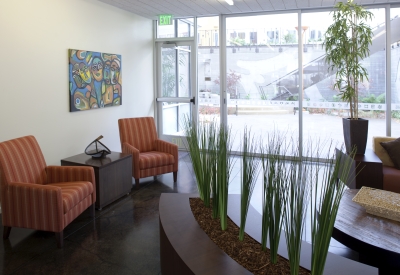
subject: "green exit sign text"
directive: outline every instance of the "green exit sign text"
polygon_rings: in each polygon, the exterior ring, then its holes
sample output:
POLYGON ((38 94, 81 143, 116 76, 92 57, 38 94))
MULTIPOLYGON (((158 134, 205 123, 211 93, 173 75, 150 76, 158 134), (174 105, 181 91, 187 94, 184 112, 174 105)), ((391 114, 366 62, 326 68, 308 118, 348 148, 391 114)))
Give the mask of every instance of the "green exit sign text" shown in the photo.
POLYGON ((163 14, 165 15, 159 15, 159 19, 158 24, 161 25, 171 25, 173 24, 172 19, 172 15, 168 14, 163 14))

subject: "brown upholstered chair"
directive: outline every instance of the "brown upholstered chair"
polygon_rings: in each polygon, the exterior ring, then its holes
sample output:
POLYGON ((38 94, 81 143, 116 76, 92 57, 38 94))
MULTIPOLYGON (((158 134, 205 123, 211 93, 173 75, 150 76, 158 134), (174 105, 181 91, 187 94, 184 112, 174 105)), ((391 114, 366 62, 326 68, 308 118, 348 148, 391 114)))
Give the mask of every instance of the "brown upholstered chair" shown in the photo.
POLYGON ((47 166, 39 145, 33 136, 27 136, 0 143, 0 175, 2 218, 4 228, 3 239, 8 239, 12 227, 16 227, 55 232, 58 247, 63 247, 63 229, 85 210, 90 207, 93 217, 96 198, 94 168, 83 166, 78 167, 68 166, 47 166))
POLYGON ((173 172, 174 183, 177 179, 178 163, 178 146, 174 144, 158 139, 155 125, 154 118, 150 117, 141 117, 137 118, 126 118, 118 120, 121 145, 123 153, 129 153, 133 155, 133 167, 132 172, 135 179, 136 188, 139 188, 139 179, 141 178, 173 172))

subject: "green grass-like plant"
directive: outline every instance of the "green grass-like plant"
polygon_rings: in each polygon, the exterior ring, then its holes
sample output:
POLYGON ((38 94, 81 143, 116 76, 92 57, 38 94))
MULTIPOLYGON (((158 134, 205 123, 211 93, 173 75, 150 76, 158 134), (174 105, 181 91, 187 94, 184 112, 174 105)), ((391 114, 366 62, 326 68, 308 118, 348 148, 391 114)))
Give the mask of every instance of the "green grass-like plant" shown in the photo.
MULTIPOLYGON (((300 160, 291 160, 289 165, 286 170, 287 174, 287 182, 285 200, 284 223, 286 242, 291 275, 295 275, 299 274, 300 258, 301 253, 302 239, 309 200, 310 190, 310 186, 307 180, 307 171, 310 164, 300 160)), ((292 156, 299 157, 299 148, 295 145, 292 156)))
POLYGON ((216 159, 217 167, 216 184, 218 203, 218 210, 220 218, 221 226, 222 231, 227 229, 227 215, 228 197, 228 193, 229 181, 232 167, 231 152, 232 143, 230 137, 231 133, 230 129, 225 128, 223 125, 220 125, 217 135, 216 147, 217 151, 216 159))
POLYGON ((251 135, 251 131, 248 131, 246 126, 243 133, 242 149, 241 176, 241 204, 239 240, 243 241, 245 234, 245 228, 248 210, 250 201, 258 175, 261 159, 256 156, 257 148, 258 148, 257 143, 255 140, 254 135, 251 135))
MULTIPOLYGON (((309 141, 306 147, 306 156, 311 157, 311 161, 306 162, 302 160, 298 143, 291 142, 292 150, 289 154, 293 157, 290 161, 286 158, 289 147, 285 140, 286 133, 275 131, 267 135, 267 145, 260 145, 261 156, 259 159, 256 153, 258 145, 250 132, 245 128, 243 140, 241 199, 241 219, 239 239, 243 241, 248 208, 261 163, 263 169, 262 234, 262 249, 266 250, 268 240, 270 251, 270 263, 277 264, 280 235, 284 226, 291 273, 298 275, 303 231, 308 202, 311 197, 312 254, 311 271, 313 275, 318 275, 323 273, 331 236, 336 217, 345 186, 343 182, 347 182, 351 176, 354 154, 354 150, 349 158, 341 159, 341 155, 329 157, 327 163, 321 162, 323 149, 319 141, 309 141)), ((205 123, 198 126, 186 119, 185 128, 187 139, 187 146, 192 163, 200 196, 206 206, 210 206, 210 197, 213 197, 213 218, 220 218, 222 231, 227 229, 227 222, 228 188, 231 171, 233 165, 231 155, 231 130, 215 123, 205 123)))
POLYGON ((209 134, 208 150, 209 162, 207 168, 209 169, 206 172, 210 174, 211 194, 213 199, 212 202, 212 216, 215 220, 219 215, 218 189, 217 186, 217 169, 218 147, 218 128, 215 122, 211 128, 211 125, 208 132, 209 134))
POLYGON ((312 174, 310 176, 314 183, 311 199, 311 220, 312 248, 311 271, 312 275, 322 275, 324 270, 326 259, 331 238, 334 225, 338 211, 340 202, 343 196, 345 185, 343 182, 347 182, 350 177, 354 177, 351 170, 352 160, 355 154, 355 150, 353 150, 348 158, 344 159, 341 155, 335 156, 333 153, 326 164, 316 163, 315 170, 311 169, 312 174), (319 171, 321 171, 322 179, 319 178, 319 171))
POLYGON ((210 199, 212 196, 212 214, 213 218, 220 217, 222 230, 226 230, 227 224, 228 187, 232 165, 231 156, 230 156, 232 144, 230 136, 230 130, 221 125, 217 126, 216 122, 201 123, 198 125, 186 117, 184 122, 187 146, 192 163, 200 198, 208 208, 210 205, 210 199))
POLYGON ((209 207, 212 187, 216 183, 213 181, 215 178, 215 174, 216 170, 214 168, 216 160, 215 159, 215 138, 216 126, 214 122, 208 123, 200 123, 198 126, 187 118, 185 120, 185 131, 187 142, 187 147, 192 163, 198 190, 200 197, 204 202, 205 206, 209 207))
POLYGON ((268 143, 265 148, 261 148, 262 158, 261 156, 261 161, 263 169, 263 204, 262 227, 262 249, 266 251, 267 236, 269 240, 270 256, 271 263, 276 264, 278 259, 277 254, 283 222, 283 217, 282 217, 285 198, 285 186, 286 182, 285 163, 285 157, 287 149, 283 136, 278 132, 274 132, 268 135, 267 141, 268 143))

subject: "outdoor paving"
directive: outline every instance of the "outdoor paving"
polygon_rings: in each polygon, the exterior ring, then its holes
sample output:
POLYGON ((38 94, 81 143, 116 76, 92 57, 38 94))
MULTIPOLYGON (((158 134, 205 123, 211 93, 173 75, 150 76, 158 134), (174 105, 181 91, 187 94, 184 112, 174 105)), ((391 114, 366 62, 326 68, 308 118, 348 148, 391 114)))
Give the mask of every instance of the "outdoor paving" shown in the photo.
MULTIPOLYGON (((299 129, 299 116, 297 111, 296 114, 291 113, 287 114, 255 115, 228 115, 228 125, 230 125, 234 138, 233 150, 240 148, 240 140, 245 126, 251 129, 252 132, 264 140, 267 138, 266 133, 276 130, 287 132, 287 139, 298 137, 299 129)), ((337 116, 320 114, 310 114, 307 112, 303 112, 303 140, 307 141, 309 138, 315 142, 319 140, 339 145, 343 143, 343 139, 342 118, 337 116)), ((367 147, 372 149, 372 136, 386 136, 386 119, 368 118, 369 123, 367 147)), ((392 120, 391 131, 391 136, 396 137, 400 137, 400 123, 392 120)))

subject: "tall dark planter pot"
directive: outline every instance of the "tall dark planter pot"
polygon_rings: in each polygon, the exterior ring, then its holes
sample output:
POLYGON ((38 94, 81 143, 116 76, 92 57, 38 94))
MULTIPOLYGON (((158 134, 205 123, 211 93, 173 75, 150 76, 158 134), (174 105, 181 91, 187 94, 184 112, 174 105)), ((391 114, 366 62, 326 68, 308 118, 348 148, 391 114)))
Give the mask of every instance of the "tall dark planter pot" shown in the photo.
POLYGON ((349 154, 352 150, 355 145, 357 148, 356 154, 360 155, 364 155, 366 147, 368 134, 368 120, 359 118, 358 120, 352 120, 348 118, 343 118, 343 131, 345 144, 346 148, 346 152, 349 154))

